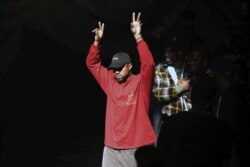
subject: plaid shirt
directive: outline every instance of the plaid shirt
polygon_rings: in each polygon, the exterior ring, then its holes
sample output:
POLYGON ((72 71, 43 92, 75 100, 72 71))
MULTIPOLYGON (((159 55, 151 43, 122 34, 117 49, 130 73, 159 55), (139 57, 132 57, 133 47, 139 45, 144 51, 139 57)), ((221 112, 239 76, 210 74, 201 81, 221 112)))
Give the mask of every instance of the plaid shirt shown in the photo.
MULTIPOLYGON (((154 80, 153 93, 157 100, 158 101, 162 104, 162 111, 161 109, 162 114, 166 114, 169 116, 176 113, 183 111, 188 111, 191 109, 190 94, 190 90, 186 92, 180 93, 177 92, 175 83, 167 69, 168 65, 166 64, 159 63, 155 68, 155 76, 154 80)), ((189 78, 189 75, 187 71, 183 68, 175 68, 176 73, 178 79, 182 76, 189 78)))

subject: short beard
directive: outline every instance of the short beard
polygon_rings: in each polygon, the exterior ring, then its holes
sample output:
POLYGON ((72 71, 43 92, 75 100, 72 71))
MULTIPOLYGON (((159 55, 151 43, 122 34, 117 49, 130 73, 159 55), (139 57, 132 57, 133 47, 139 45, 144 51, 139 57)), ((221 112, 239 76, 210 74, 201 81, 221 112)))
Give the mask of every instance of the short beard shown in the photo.
POLYGON ((122 83, 126 81, 129 76, 125 76, 127 77, 118 78, 114 78, 116 79, 118 83, 122 83))

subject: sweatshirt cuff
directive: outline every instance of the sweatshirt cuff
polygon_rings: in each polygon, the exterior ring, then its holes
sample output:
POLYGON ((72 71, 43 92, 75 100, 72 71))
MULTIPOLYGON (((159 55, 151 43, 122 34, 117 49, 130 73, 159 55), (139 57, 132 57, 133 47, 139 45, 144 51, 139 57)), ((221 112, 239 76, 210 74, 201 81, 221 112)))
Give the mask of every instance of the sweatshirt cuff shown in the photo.
POLYGON ((97 46, 93 44, 92 43, 92 48, 93 48, 97 49, 101 47, 99 45, 97 46))

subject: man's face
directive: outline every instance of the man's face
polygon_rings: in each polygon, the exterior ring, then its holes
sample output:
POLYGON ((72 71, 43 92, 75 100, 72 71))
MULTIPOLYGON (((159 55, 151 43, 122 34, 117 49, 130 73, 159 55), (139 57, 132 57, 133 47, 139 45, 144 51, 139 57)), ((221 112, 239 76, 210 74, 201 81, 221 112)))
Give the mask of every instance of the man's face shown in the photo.
POLYGON ((173 64, 175 62, 176 58, 175 54, 174 53, 171 48, 166 48, 165 51, 165 59, 168 64, 173 64))
POLYGON ((119 68, 117 68, 113 69, 114 75, 115 75, 115 79, 120 83, 125 82, 123 81, 127 81, 126 80, 130 74, 130 72, 132 65, 130 64, 125 64, 123 67, 119 68))
POLYGON ((201 56, 199 51, 194 51, 196 52, 193 52, 189 58, 188 62, 188 66, 190 70, 190 71, 195 73, 198 72, 199 69, 200 71, 205 62, 204 61, 201 56))

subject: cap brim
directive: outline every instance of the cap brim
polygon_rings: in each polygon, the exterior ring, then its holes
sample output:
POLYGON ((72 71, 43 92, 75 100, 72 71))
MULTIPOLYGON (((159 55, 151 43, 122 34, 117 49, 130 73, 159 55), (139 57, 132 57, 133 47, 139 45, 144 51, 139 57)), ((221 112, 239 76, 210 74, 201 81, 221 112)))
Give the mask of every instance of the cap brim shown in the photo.
POLYGON ((124 64, 116 64, 112 63, 114 64, 111 63, 108 67, 108 69, 111 69, 120 68, 124 66, 124 64))

